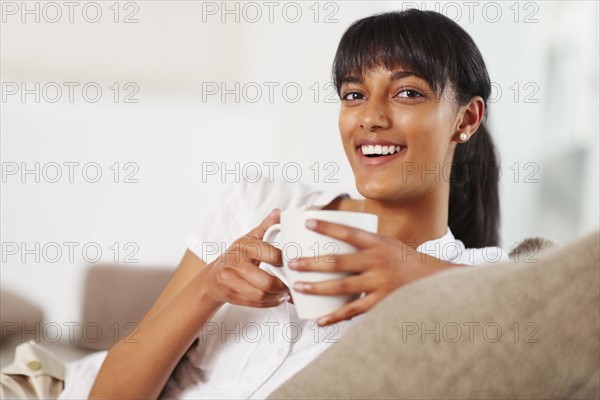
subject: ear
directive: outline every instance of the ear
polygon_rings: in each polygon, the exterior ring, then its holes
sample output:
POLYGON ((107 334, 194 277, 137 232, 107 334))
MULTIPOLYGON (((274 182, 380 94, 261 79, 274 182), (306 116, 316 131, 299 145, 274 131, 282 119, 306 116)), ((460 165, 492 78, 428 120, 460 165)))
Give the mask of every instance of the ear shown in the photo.
POLYGON ((483 119, 485 111, 485 104, 481 96, 474 96, 468 104, 459 108, 458 121, 458 125, 453 136, 453 141, 460 143, 466 142, 477 130, 483 119), (467 137, 463 139, 460 138, 460 133, 465 133, 467 137))

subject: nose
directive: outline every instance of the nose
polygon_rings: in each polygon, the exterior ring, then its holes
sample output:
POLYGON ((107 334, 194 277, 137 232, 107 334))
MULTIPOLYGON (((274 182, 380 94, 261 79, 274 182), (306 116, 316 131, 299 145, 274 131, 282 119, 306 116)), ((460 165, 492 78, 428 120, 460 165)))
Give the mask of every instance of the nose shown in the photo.
POLYGON ((361 117, 361 128, 370 131, 374 131, 380 129, 385 129, 389 128, 391 122, 389 116, 387 106, 383 100, 379 100, 372 97, 364 104, 361 117))

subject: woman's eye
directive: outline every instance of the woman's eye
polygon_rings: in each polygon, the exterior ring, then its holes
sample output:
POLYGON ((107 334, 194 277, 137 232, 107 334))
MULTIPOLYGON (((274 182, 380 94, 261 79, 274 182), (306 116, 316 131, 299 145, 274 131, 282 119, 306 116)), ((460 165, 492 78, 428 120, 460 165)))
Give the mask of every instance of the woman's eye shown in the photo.
POLYGON ((364 98, 365 97, 361 94, 357 92, 349 92, 344 94, 343 93, 342 100, 350 100, 348 101, 356 100, 360 100, 364 98))
POLYGON ((407 89, 400 91, 398 94, 399 97, 406 98, 417 98, 424 97, 423 94, 415 90, 410 89, 407 89))

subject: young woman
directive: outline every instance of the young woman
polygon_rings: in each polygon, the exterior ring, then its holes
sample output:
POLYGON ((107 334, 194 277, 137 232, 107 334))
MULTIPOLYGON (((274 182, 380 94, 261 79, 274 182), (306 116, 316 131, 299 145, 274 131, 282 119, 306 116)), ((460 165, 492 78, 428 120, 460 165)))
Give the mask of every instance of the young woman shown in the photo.
MULTIPOLYGON (((283 208, 308 207, 360 211, 379 215, 378 235, 316 220, 309 228, 352 243, 361 251, 355 255, 337 256, 335 263, 320 263, 305 257, 295 266, 300 270, 329 270, 357 272, 348 278, 296 287, 302 292, 326 295, 361 293, 365 295, 318 321, 321 326, 347 321, 336 333, 347 328, 351 318, 369 310, 391 292, 412 281, 444 269, 470 263, 468 257, 499 259, 488 251, 465 252, 454 236, 468 248, 484 248, 498 245, 499 204, 496 159, 492 140, 484 124, 486 106, 491 84, 481 54, 467 33, 451 20, 435 12, 410 11, 372 16, 354 23, 342 37, 333 65, 333 79, 341 99, 339 126, 344 148, 363 200, 320 193, 302 204, 310 190, 263 184, 227 195, 233 205, 249 201, 252 205, 277 204, 283 208), (259 194, 249 198, 250 189, 259 194)), ((279 220, 277 209, 247 233, 241 230, 225 256, 203 261, 189 249, 172 279, 151 310, 139 324, 136 343, 119 342, 108 353, 89 397, 154 398, 163 392, 169 397, 264 396, 319 354, 327 346, 298 321, 304 337, 290 344, 302 346, 301 351, 284 347, 276 324, 294 321, 293 306, 287 302, 287 288, 279 280, 257 267, 260 262, 281 264, 281 253, 261 240, 266 229, 279 220), (226 324, 210 325, 206 322, 235 322, 256 323, 263 333, 256 342, 240 339, 244 332, 226 324), (274 328, 271 338, 263 332, 267 326, 274 328), (292 356, 295 362, 284 361, 292 356)), ((230 212, 203 221, 195 236, 202 240, 202 231, 218 229, 222 218, 236 218, 230 212)))
POLYGON ((97 367, 75 365, 68 373, 63 399, 88 394, 90 380, 96 378, 89 396, 93 398, 168 398, 264 397, 316 357, 388 294, 411 282, 445 269, 506 259, 498 247, 499 211, 497 165, 492 139, 485 125, 486 103, 490 93, 490 82, 482 56, 470 36, 451 20, 435 12, 412 10, 375 15, 355 22, 342 37, 333 64, 333 78, 341 100, 339 127, 346 154, 354 174, 357 188, 365 200, 353 199, 344 194, 317 192, 301 185, 260 183, 239 185, 218 200, 187 239, 189 248, 167 287, 140 323, 134 339, 128 337, 91 363, 97 367), (334 264, 303 258, 294 267, 306 271, 334 270, 355 272, 347 278, 297 286, 298 291, 323 295, 365 294, 315 323, 298 320, 284 284, 258 267, 261 261, 281 265, 281 253, 261 239, 267 228, 279 220, 278 209, 309 208, 370 212, 380 216, 377 235, 331 223, 312 221, 307 227, 354 244, 360 251, 354 255, 337 255, 334 264), (225 242, 231 245, 223 256, 206 255, 202 244, 225 242))

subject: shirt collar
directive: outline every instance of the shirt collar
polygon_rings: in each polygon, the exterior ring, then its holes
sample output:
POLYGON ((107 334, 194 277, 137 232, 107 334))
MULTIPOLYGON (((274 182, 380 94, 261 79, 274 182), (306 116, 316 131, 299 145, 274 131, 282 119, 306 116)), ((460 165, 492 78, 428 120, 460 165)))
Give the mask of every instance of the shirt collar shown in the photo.
POLYGON ((308 199, 306 206, 302 209, 309 210, 317 210, 321 209, 329 204, 334 200, 338 198, 347 198, 350 196, 346 193, 326 192, 316 192, 311 195, 313 197, 310 199, 308 199))
POLYGON ((427 241, 417 246, 416 251, 425 254, 432 256, 445 261, 452 262, 459 258, 462 253, 465 249, 464 245, 461 240, 456 240, 449 227, 447 227, 446 233, 439 238, 427 241))

